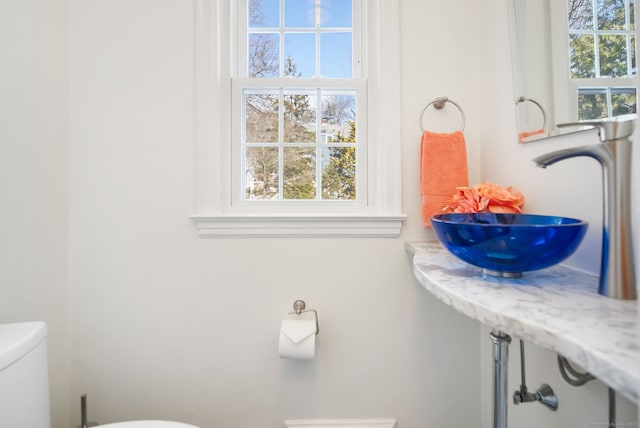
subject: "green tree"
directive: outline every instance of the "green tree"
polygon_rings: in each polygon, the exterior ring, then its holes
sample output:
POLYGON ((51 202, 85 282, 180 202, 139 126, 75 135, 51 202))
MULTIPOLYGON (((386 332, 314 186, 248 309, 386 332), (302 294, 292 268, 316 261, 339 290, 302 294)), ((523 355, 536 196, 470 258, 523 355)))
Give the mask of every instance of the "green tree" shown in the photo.
POLYGON ((596 78, 595 65, 594 35, 570 35, 570 68, 571 78, 596 78))
POLYGON ((285 147, 284 152, 283 179, 283 198, 289 200, 304 200, 315 199, 316 194, 315 171, 315 148, 301 147, 285 147))
MULTIPOLYGON (((284 107, 284 142, 316 142, 315 126, 316 116, 314 107, 311 104, 311 98, 308 94, 298 93, 284 95, 283 103, 284 107)), ((302 75, 297 71, 297 66, 291 57, 287 57, 285 64, 285 76, 298 78, 302 75)))
MULTIPOLYGON (((568 0, 568 23, 570 31, 575 30, 593 31, 593 34, 570 34, 570 62, 571 78, 619 77, 631 75, 635 61, 635 57, 629 65, 627 58, 627 35, 623 34, 612 34, 595 36, 596 26, 593 20, 592 5, 591 0, 568 0), (600 69, 596 71, 596 42, 597 46, 600 69)), ((605 0, 597 4, 598 30, 626 30, 626 8, 623 0, 605 0)), ((629 10, 633 17, 633 6, 629 10)), ((633 46, 636 40, 631 39, 633 46)))
MULTIPOLYGON (((281 97, 274 92, 270 95, 256 94, 245 96, 246 147, 245 154, 247 185, 246 198, 271 199, 280 197, 290 200, 308 200, 316 198, 316 160, 319 155, 317 145, 317 112, 315 94, 308 94, 303 91, 286 91, 281 97), (277 188, 282 180, 282 189, 277 188)), ((322 196, 326 199, 355 199, 355 146, 328 147, 328 164, 323 170, 322 196)), ((249 35, 248 78, 259 78, 280 76, 279 35, 261 32, 257 30, 249 35)), ((328 115, 331 122, 341 126, 353 117, 353 97, 331 97, 328 115)), ((261 0, 249 0, 249 26, 256 29, 265 25, 265 15, 261 0)), ((284 60, 283 75, 295 79, 302 77, 296 64, 290 56, 284 60)), ((355 142, 355 122, 350 122, 353 131, 344 136, 339 135, 336 142, 355 142)))
MULTIPOLYGON (((284 149, 283 163, 283 198, 290 200, 304 200, 315 199, 316 195, 315 161, 316 157, 314 147, 300 147, 288 144, 284 149)), ((315 110, 310 95, 302 93, 288 93, 283 96, 284 113, 283 124, 283 139, 285 143, 316 143, 316 138, 315 126, 316 120, 315 110)), ((293 78, 300 78, 301 74, 297 71, 297 66, 291 57, 287 57, 284 68, 284 75, 293 78)))
MULTIPOLYGON (((329 154, 326 165, 323 170, 322 179, 322 195, 323 199, 339 200, 354 200, 356 196, 356 147, 351 145, 349 146, 333 146, 328 149, 329 154)), ((355 121, 349 121, 349 131, 348 135, 343 135, 339 133, 334 139, 338 142, 356 143, 356 125, 355 121)))
POLYGON ((579 94, 578 111, 578 120, 589 120, 605 118, 607 117, 607 104, 606 95, 604 91, 601 93, 595 93, 579 94))

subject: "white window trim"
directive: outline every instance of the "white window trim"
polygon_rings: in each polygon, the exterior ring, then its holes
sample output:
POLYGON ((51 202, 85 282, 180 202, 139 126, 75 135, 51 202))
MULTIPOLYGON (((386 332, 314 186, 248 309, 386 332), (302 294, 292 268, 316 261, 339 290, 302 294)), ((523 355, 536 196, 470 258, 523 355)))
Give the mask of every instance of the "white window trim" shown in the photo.
POLYGON ((368 78, 368 171, 360 172, 367 175, 367 205, 356 211, 342 212, 329 209, 325 212, 290 214, 240 213, 232 207, 230 187, 231 173, 231 118, 230 37, 231 33, 229 0, 196 0, 195 106, 195 212, 191 217, 201 237, 248 236, 295 236, 398 237, 405 217, 401 210, 400 53, 399 0, 367 0, 369 28, 376 28, 367 35, 369 69, 368 78))

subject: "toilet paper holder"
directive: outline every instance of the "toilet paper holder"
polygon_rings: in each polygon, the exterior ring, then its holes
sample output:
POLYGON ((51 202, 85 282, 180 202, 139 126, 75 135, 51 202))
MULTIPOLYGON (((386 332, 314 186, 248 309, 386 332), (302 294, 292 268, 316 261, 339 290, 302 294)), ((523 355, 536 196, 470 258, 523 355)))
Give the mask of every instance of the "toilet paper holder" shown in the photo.
POLYGON ((313 312, 315 317, 316 331, 316 336, 319 332, 319 327, 317 311, 314 309, 306 309, 306 303, 302 300, 296 300, 293 304, 293 306, 294 312, 289 312, 289 314, 293 314, 298 315, 305 312, 313 312))

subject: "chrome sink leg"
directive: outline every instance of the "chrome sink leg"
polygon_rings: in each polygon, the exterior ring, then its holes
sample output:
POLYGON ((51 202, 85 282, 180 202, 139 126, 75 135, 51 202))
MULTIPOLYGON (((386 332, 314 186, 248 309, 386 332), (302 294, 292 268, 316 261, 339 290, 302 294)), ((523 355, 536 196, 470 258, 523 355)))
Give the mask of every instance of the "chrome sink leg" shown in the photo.
POLYGON ((507 382, 508 360, 508 347, 511 341, 511 337, 500 331, 494 330, 489 334, 493 343, 494 369, 493 413, 493 428, 507 428, 507 423, 508 387, 507 382))
POLYGON ((99 425, 97 422, 88 422, 87 399, 87 395, 88 394, 85 393, 81 394, 81 423, 79 427, 77 428, 90 428, 95 427, 99 425))

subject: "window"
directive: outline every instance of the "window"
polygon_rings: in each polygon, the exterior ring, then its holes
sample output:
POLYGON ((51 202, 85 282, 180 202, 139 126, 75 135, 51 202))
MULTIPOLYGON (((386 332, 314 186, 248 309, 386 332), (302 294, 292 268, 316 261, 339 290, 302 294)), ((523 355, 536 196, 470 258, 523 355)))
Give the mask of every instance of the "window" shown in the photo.
POLYGON ((361 117, 366 117, 365 89, 366 81, 362 76, 361 22, 361 0, 322 1, 276 0, 249 0, 238 2, 238 24, 237 77, 233 79, 233 98, 240 101, 233 110, 240 119, 240 126, 235 129, 236 150, 241 157, 232 163, 240 165, 241 173, 233 175, 240 183, 234 187, 239 201, 355 201, 365 197, 364 184, 366 165, 365 146, 359 142, 364 135, 361 117))
POLYGON ((578 120, 591 120, 612 118, 618 116, 633 114, 636 112, 636 105, 637 89, 634 87, 580 87, 578 90, 578 120))
POLYGON ((591 120, 612 118, 616 116, 632 114, 636 112, 637 89, 634 82, 636 71, 636 45, 634 14, 635 0, 567 0, 566 24, 569 50, 568 72, 572 90, 572 110, 579 120, 591 120))
POLYGON ((398 236, 405 216, 400 212, 399 49, 399 0, 198 0, 196 12, 196 212, 192 217, 201 236, 398 236))
POLYGON ((238 88, 241 105, 238 115, 241 119, 240 134, 240 158, 241 172, 236 178, 242 182, 239 194, 243 201, 323 201, 332 200, 355 201, 362 193, 357 189, 364 179, 358 176, 358 171, 363 169, 366 161, 358 144, 360 137, 356 123, 358 90, 324 88, 319 86, 311 89, 295 89, 284 86, 273 88, 247 86, 238 88))

